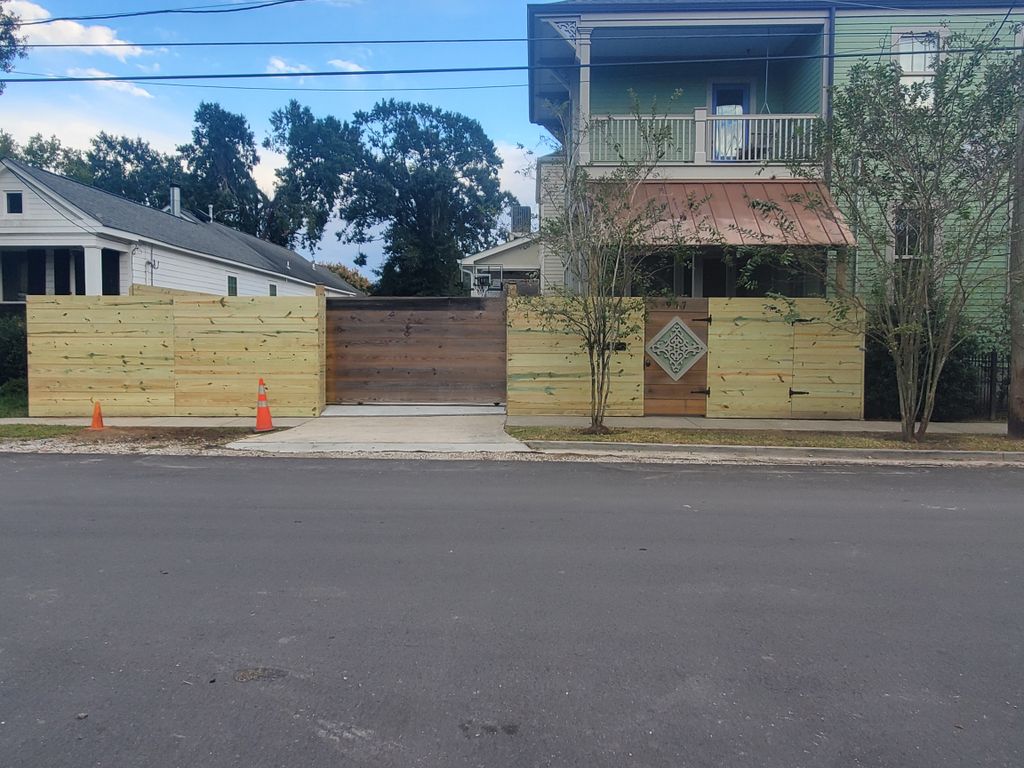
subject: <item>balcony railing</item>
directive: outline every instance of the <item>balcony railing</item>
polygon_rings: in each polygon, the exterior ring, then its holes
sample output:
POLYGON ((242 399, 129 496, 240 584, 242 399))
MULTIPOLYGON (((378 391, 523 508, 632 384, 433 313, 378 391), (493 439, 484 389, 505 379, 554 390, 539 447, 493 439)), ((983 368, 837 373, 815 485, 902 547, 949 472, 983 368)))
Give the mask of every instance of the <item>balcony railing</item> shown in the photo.
POLYGON ((697 109, 694 116, 646 119, 646 127, 634 116, 613 116, 594 121, 590 130, 590 161, 597 163, 616 163, 622 159, 635 160, 643 150, 643 145, 655 136, 666 139, 665 155, 660 162, 668 164, 694 164, 698 165, 740 163, 752 164, 769 163, 808 162, 816 160, 818 148, 818 115, 773 115, 709 116, 706 109, 697 109))

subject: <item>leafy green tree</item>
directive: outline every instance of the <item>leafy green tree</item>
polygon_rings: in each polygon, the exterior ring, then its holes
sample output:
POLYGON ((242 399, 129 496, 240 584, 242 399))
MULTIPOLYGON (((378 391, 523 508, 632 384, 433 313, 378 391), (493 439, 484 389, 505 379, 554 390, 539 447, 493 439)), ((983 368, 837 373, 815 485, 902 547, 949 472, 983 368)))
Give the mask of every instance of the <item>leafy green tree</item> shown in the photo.
POLYGON ((9 133, 0 128, 0 158, 7 157, 20 157, 20 147, 14 137, 9 133))
POLYGON ((64 146, 56 135, 46 138, 39 134, 34 134, 15 156, 30 165, 86 183, 91 183, 91 172, 85 155, 82 151, 64 146))
POLYGON ((264 229, 268 238, 286 245, 300 244, 314 251, 322 240, 328 223, 336 213, 341 200, 345 177, 355 170, 360 151, 358 129, 331 116, 317 118, 310 109, 293 100, 285 108, 275 111, 271 117, 271 134, 263 146, 286 155, 287 164, 276 172, 278 183, 273 199, 268 203, 264 216, 264 229))
MULTIPOLYGON (((19 25, 19 18, 5 7, 5 0, 0 0, 0 72, 11 72, 17 59, 26 56, 26 51, 23 39, 18 35, 19 25)), ((5 91, 5 83, 0 79, 0 95, 5 91)))
POLYGON ((169 188, 181 175, 180 161, 176 158, 159 152, 143 139, 117 136, 102 132, 91 140, 91 146, 86 155, 94 186, 137 202, 160 209, 169 204, 169 188))
POLYGON ((373 293, 375 289, 375 284, 368 278, 356 270, 340 263, 329 263, 320 265, 333 272, 359 290, 369 294, 373 293))
POLYGON ((253 171, 259 160, 255 137, 245 116, 229 112, 216 103, 204 102, 197 108, 191 143, 178 147, 186 169, 186 180, 184 187, 189 206, 203 212, 212 205, 217 220, 253 235, 260 235, 260 223, 266 199, 259 189, 253 176, 253 171))
MULTIPOLYGON (((993 50, 991 35, 976 38, 954 33, 943 40, 943 53, 936 58, 934 78, 907 83, 897 62, 863 62, 852 68, 848 82, 833 91, 833 121, 824 134, 824 161, 832 170, 832 192, 858 237, 857 269, 852 272, 816 258, 805 263, 833 284, 837 312, 844 314, 854 309, 868 320, 868 331, 893 359, 904 440, 915 441, 924 437, 934 413, 943 370, 964 339, 986 332, 986 324, 1002 321, 997 312, 990 317, 972 310, 972 303, 987 296, 1007 294, 1006 248, 1010 232, 1008 209, 1017 143, 1017 111, 1024 94, 1020 63, 993 50)), ((815 169, 794 165, 795 174, 813 178, 815 169)), ((803 204, 824 212, 820 200, 806 199, 803 204)), ((784 228, 793 224, 781 217, 777 223, 784 228)), ((1010 273, 1011 284, 1023 276, 1010 273)))
POLYGON ((464 255, 482 250, 499 242, 498 217, 514 198, 501 191, 498 173, 502 163, 494 145, 478 122, 458 113, 444 111, 428 105, 388 100, 354 116, 354 125, 361 138, 362 151, 356 171, 344 178, 344 199, 339 212, 348 225, 339 237, 349 243, 365 244, 375 240, 383 229, 385 259, 376 292, 385 295, 451 295, 463 292, 457 261, 464 255))

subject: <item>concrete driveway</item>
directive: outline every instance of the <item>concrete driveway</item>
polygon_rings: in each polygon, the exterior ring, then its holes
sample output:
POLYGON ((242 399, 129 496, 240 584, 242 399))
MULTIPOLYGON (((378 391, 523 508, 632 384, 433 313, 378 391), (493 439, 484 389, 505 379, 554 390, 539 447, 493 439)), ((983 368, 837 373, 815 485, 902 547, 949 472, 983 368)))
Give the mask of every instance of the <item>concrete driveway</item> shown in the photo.
POLYGON ((449 453, 493 453, 530 452, 530 448, 506 434, 504 408, 481 406, 335 406, 327 409, 323 416, 286 431, 272 433, 232 443, 229 447, 242 451, 261 451, 279 453, 381 453, 404 452, 449 453))

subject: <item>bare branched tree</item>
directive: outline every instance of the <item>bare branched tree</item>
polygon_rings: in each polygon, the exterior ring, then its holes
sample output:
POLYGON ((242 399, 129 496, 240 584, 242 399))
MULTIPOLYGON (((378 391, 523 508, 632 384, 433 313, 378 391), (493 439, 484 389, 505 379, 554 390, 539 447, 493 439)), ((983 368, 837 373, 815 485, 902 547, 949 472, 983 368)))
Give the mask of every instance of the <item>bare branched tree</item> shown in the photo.
MULTIPOLYGON (((868 320, 868 332, 887 349, 895 364, 903 438, 913 442, 924 437, 933 414, 941 372, 958 344, 970 333, 996 333, 1003 314, 977 310, 1007 299, 1010 185, 1015 155, 1017 108, 1022 90, 1019 63, 994 50, 990 40, 953 33, 942 40, 933 78, 908 80, 896 62, 861 63, 852 69, 848 83, 833 90, 833 118, 824 135, 822 162, 831 167, 831 190, 857 238, 856 264, 851 271, 806 249, 784 249, 777 255, 798 269, 817 270, 829 281, 836 304, 859 309, 868 320)), ((805 197, 794 201, 827 213, 823 200, 805 197)), ((818 171, 803 164, 792 169, 796 175, 811 178, 818 171)), ((760 214, 781 219, 783 214, 766 204, 760 214)))
POLYGON ((615 355, 630 337, 643 333, 644 315, 634 296, 647 282, 640 254, 667 250, 676 258, 685 258, 686 248, 700 242, 714 243, 720 241, 709 221, 698 214, 705 200, 688 200, 684 211, 670 210, 669 202, 657 195, 657 168, 674 146, 669 121, 655 114, 645 114, 635 108, 627 146, 617 136, 612 119, 575 120, 567 110, 562 111, 562 142, 552 163, 540 163, 542 204, 554 213, 543 218, 539 234, 542 249, 559 257, 564 271, 564 283, 544 286, 550 298, 536 304, 544 326, 577 337, 590 365, 590 432, 606 432, 604 421, 612 379, 615 355), (598 150, 606 161, 597 166, 589 162, 590 150, 598 150))

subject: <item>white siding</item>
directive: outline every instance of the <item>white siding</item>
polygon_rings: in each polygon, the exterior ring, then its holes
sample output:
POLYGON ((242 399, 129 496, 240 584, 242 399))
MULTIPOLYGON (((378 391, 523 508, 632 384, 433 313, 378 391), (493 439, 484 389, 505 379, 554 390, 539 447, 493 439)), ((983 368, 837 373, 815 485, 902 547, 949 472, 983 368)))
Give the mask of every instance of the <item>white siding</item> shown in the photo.
POLYGON ((69 209, 45 199, 30 189, 7 168, 0 167, 0 245, 10 235, 53 234, 86 234, 85 230, 90 230, 92 222, 77 215, 69 209), (6 192, 21 192, 23 196, 23 214, 8 214, 6 210, 6 192))
POLYGON ((222 263, 154 246, 143 245, 137 250, 134 260, 133 282, 142 285, 151 285, 163 288, 221 295, 226 295, 228 290, 228 275, 238 278, 238 296, 269 296, 269 287, 272 282, 278 286, 278 296, 309 296, 315 293, 314 286, 286 280, 285 276, 274 276, 249 269, 241 265, 222 263), (151 260, 155 261, 156 267, 152 272, 146 264, 151 260))

